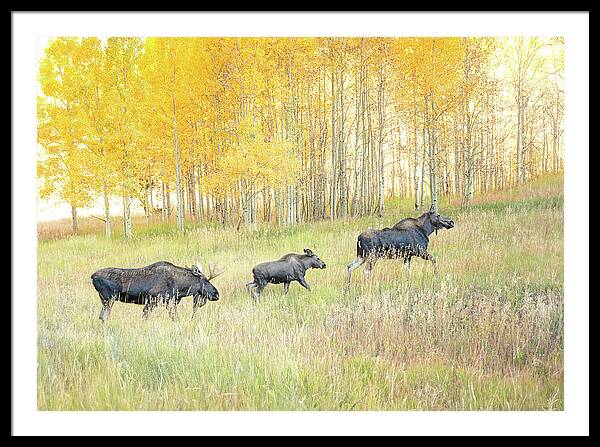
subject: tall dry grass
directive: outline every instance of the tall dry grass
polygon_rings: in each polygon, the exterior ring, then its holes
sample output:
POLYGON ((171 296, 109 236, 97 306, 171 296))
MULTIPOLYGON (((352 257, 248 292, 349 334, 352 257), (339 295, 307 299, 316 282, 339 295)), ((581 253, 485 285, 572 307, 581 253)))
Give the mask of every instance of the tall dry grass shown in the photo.
POLYGON ((401 218, 412 214, 409 201, 390 200, 385 216, 282 228, 263 227, 253 231, 193 227, 184 238, 161 226, 141 227, 133 241, 105 241, 102 233, 39 242, 38 271, 38 407, 43 410, 413 410, 462 410, 481 409, 514 410, 563 409, 563 232, 562 177, 549 177, 509 192, 482 197, 466 211, 443 203, 443 213, 453 217, 456 228, 431 236, 430 252, 439 259, 437 276, 427 262, 416 259, 408 277, 399 262, 380 261, 367 282, 360 269, 355 272, 350 293, 342 294, 346 264, 354 258, 356 237, 364 228, 388 226, 401 218), (227 266, 227 272, 213 281, 221 293, 221 301, 205 305, 191 322, 191 299, 183 299, 178 322, 172 323, 163 309, 157 309, 148 321, 141 321, 141 306, 116 303, 107 325, 98 320, 100 302, 88 276, 98 268, 109 266, 135 267, 163 259, 187 266, 197 259, 227 266), (253 264, 308 247, 327 262, 327 270, 309 271, 306 278, 314 291, 310 293, 294 283, 285 297, 280 286, 267 286, 258 306, 253 304, 245 288, 253 264))

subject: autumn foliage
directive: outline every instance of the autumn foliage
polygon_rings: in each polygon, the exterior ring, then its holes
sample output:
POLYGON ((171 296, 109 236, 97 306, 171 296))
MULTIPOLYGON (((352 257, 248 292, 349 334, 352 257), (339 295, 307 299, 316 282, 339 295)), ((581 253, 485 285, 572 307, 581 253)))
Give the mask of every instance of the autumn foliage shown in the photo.
POLYGON ((557 38, 233 38, 150 38, 116 37, 103 40, 96 38, 52 38, 39 65, 38 125, 40 197, 55 197, 72 205, 75 231, 77 209, 103 199, 107 238, 110 237, 110 198, 121 197, 126 236, 131 238, 131 206, 136 200, 143 205, 147 218, 169 220, 175 215, 181 232, 187 221, 253 226, 261 221, 287 225, 306 221, 381 213, 389 196, 414 197, 416 209, 453 195, 466 207, 477 192, 500 189, 547 172, 562 170, 562 41, 557 38))

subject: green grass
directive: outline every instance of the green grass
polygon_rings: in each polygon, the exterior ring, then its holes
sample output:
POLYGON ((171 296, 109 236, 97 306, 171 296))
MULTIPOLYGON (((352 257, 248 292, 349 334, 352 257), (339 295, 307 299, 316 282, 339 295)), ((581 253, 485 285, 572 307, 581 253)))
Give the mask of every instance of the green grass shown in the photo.
POLYGON ((41 236, 38 251, 38 409, 47 410, 563 410, 563 240, 562 177, 548 177, 512 190, 478 197, 471 208, 460 210, 455 199, 443 204, 443 213, 453 217, 456 228, 431 236, 430 251, 438 260, 439 273, 435 276, 429 263, 416 259, 408 278, 400 262, 384 261, 377 264, 369 281, 364 280, 361 269, 354 272, 350 294, 342 294, 346 265, 354 258, 356 237, 365 228, 389 226, 404 216, 415 215, 410 200, 390 200, 384 217, 300 225, 286 228, 263 227, 253 231, 192 227, 184 238, 175 234, 172 228, 156 226, 137 227, 133 241, 125 241, 117 232, 114 241, 105 242, 101 226, 97 233, 47 241, 41 236), (107 325, 98 320, 100 302, 89 277, 93 271, 106 266, 139 267, 161 259, 188 266, 197 260, 225 265, 228 271, 214 281, 222 300, 205 305, 191 322, 191 298, 183 298, 179 320, 173 324, 164 309, 158 308, 147 321, 141 321, 141 306, 116 303, 107 325), (268 286, 256 307, 245 290, 253 264, 310 246, 327 264, 327 269, 309 271, 306 278, 313 290, 309 293, 294 282, 285 297, 280 286, 268 286))

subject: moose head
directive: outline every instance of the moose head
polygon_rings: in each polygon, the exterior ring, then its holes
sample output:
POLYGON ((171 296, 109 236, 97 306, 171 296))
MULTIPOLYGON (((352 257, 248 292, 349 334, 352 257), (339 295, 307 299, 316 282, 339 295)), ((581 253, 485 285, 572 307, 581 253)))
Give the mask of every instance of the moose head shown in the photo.
POLYGON ((219 295, 218 290, 209 282, 214 278, 218 276, 226 270, 222 268, 220 272, 215 272, 215 265, 209 261, 209 270, 208 275, 204 274, 198 262, 191 267, 191 271, 194 276, 198 277, 200 282, 202 283, 200 290, 202 291, 202 295, 209 299, 211 301, 216 301, 219 299, 219 295))
POLYGON ((305 247, 304 252, 309 258, 310 262, 309 267, 312 268, 324 269, 326 268, 326 264, 316 255, 310 249, 306 248, 305 247))
POLYGON ((430 221, 433 228, 437 235, 437 230, 444 228, 449 229, 454 227, 454 221, 448 217, 440 215, 436 210, 434 205, 432 204, 427 212, 427 216, 430 221))

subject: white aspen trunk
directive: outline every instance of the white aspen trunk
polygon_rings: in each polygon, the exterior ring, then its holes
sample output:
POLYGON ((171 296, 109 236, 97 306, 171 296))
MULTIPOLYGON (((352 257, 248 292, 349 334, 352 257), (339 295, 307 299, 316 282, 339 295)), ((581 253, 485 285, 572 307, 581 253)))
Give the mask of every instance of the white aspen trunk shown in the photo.
POLYGON ((368 168, 367 160, 368 152, 368 142, 366 129, 365 110, 368 112, 368 106, 369 108, 366 84, 367 84, 367 72, 365 71, 363 75, 363 79, 362 83, 363 91, 361 92, 362 100, 362 108, 361 112, 362 118, 362 161, 361 190, 360 213, 361 214, 367 213, 368 187, 368 178, 367 174, 368 168))
POLYGON ((180 233, 184 233, 183 199, 182 192, 181 166, 180 161, 180 153, 178 143, 177 112, 176 114, 176 99, 174 94, 172 98, 173 106, 173 118, 174 140, 174 145, 176 169, 176 188, 177 210, 177 228, 180 233))
POLYGON ((459 194, 461 192, 462 188, 461 184, 460 167, 459 138, 459 134, 458 129, 456 123, 456 118, 454 118, 453 121, 454 135, 455 133, 454 140, 454 188, 453 190, 455 194, 459 194))
POLYGON ((251 214, 252 224, 253 228, 255 228, 257 224, 257 193, 256 186, 252 187, 251 209, 251 214))
POLYGON ((516 159, 516 172, 517 182, 520 182, 520 168, 521 146, 521 110, 520 105, 521 104, 517 103, 517 136, 516 159))
POLYGON ((383 64, 380 67, 380 73, 378 101, 379 105, 378 110, 379 119, 378 140, 379 175, 378 194, 378 214, 380 215, 384 212, 385 202, 385 159, 383 147, 383 134, 385 119, 385 98, 383 74, 383 64))
POLYGON ((273 191, 276 209, 276 217, 277 225, 280 226, 282 225, 282 219, 281 204, 280 191, 278 190, 273 191))
POLYGON ((414 147, 414 173, 413 171, 414 187, 415 200, 414 203, 415 209, 419 209, 419 189, 418 166, 418 147, 417 124, 417 106, 415 101, 415 106, 413 114, 414 119, 413 122, 413 126, 414 131, 413 135, 414 147))
POLYGON ((143 205, 146 222, 146 224, 148 224, 150 220, 149 200, 149 196, 148 195, 149 191, 148 187, 145 187, 144 192, 144 201, 143 205))
POLYGON ((542 115, 542 149, 541 164, 541 168, 542 174, 545 174, 547 169, 547 147, 546 126, 545 117, 546 116, 542 115))
MULTIPOLYGON (((371 108, 368 102, 367 115, 367 146, 369 173, 366 180, 367 198, 366 202, 367 206, 366 213, 371 213, 374 209, 376 205, 377 179, 372 177, 377 177, 378 171, 376 168, 376 162, 375 158, 377 154, 373 147, 374 145, 373 131, 371 115, 371 108)), ((366 96, 368 101, 368 90, 366 96)), ((365 88, 367 87, 368 83, 366 83, 365 88)))
POLYGON ((203 202, 204 200, 202 192, 202 183, 201 168, 200 163, 197 167, 197 171, 198 193, 198 212, 199 222, 203 225, 205 220, 204 213, 204 204, 203 202))
POLYGON ((105 230, 106 240, 110 240, 111 236, 111 232, 110 211, 110 203, 108 194, 106 186, 105 186, 103 195, 104 199, 104 204, 105 226, 105 230))
POLYGON ((196 190, 195 181, 194 168, 192 167, 188 173, 189 194, 190 214, 191 218, 198 222, 198 213, 197 209, 198 209, 196 198, 196 190))
POLYGON ((251 212, 250 195, 246 180, 242 180, 242 203, 243 219, 245 227, 249 227, 251 223, 251 212))
POLYGON ((153 190, 152 186, 149 186, 149 202, 150 218, 152 223, 154 223, 155 219, 155 214, 154 209, 155 211, 154 205, 153 190))
POLYGON ((293 211, 293 220, 294 224, 296 224, 300 223, 300 204, 298 199, 299 195, 298 187, 294 185, 293 190, 293 201, 292 205, 293 211))
POLYGON ((165 182, 162 182, 162 216, 163 222, 169 221, 168 220, 168 203, 166 186, 165 182))
POLYGON ((131 199, 128 191, 124 193, 123 200, 124 224, 124 234, 126 239, 132 239, 132 233, 131 210, 131 199))
POLYGON ((72 231, 74 235, 78 235, 78 222, 77 211, 77 207, 71 205, 71 209, 72 227, 72 231))
POLYGON ((554 134, 552 137, 552 171, 555 175, 559 171, 558 162, 558 140, 559 126, 561 126, 556 119, 554 127, 554 134))
MULTIPOLYGON (((359 192, 360 194, 359 184, 361 172, 361 159, 359 155, 360 139, 360 123, 361 115, 362 93, 362 80, 363 66, 362 63, 355 84, 356 108, 356 118, 355 141, 355 164, 354 187, 354 193, 352 209, 352 215, 357 216, 359 212, 358 208, 359 206, 359 192)), ((362 59, 362 38, 361 40, 361 61, 362 59)))
POLYGON ((343 48, 340 51, 340 66, 339 87, 338 91, 339 101, 338 116, 339 114, 338 139, 338 148, 339 170, 338 176, 339 178, 339 213, 343 218, 348 214, 348 197, 346 181, 346 152, 345 145, 344 122, 345 122, 343 101, 344 99, 344 62, 342 57, 343 53, 343 48))
POLYGON ((287 188, 287 217, 286 222, 289 226, 293 224, 293 203, 292 198, 293 192, 292 187, 290 184, 287 188))
POLYGON ((468 170, 469 168, 468 174, 467 197, 467 205, 470 203, 473 197, 474 193, 474 144, 469 135, 469 140, 468 163, 468 170))
POLYGON ((337 167, 336 148, 336 133, 337 129, 336 122, 336 109, 335 92, 334 69, 332 66, 331 86, 332 98, 332 109, 331 113, 332 127, 332 144, 331 148, 332 156, 331 160, 332 166, 332 171, 330 190, 330 219, 333 221, 336 217, 336 171, 337 167))
POLYGON ((526 174, 525 169, 525 107, 521 104, 519 108, 521 117, 519 123, 519 175, 518 177, 519 183, 524 183, 526 174))
POLYGON ((431 121, 429 118, 429 103, 427 97, 425 98, 426 116, 428 131, 428 147, 429 169, 429 173, 430 195, 431 205, 436 212, 438 208, 437 199, 438 194, 437 193, 436 161, 435 146, 435 132, 434 103, 432 98, 431 103, 431 121))
POLYGON ((423 148, 421 160, 421 164, 420 187, 420 194, 419 209, 424 206, 424 189, 425 169, 426 149, 427 145, 426 140, 426 130, 424 125, 423 130, 423 148))

